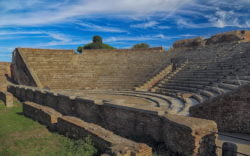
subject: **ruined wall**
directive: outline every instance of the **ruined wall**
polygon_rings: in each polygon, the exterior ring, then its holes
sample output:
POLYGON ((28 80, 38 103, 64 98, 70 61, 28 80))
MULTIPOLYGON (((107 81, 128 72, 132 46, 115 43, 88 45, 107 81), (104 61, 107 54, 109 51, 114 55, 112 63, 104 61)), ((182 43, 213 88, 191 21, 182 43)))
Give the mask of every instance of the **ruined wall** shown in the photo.
POLYGON ((179 48, 195 48, 202 47, 206 45, 216 44, 220 43, 229 42, 239 42, 237 41, 244 42, 249 42, 250 40, 250 31, 244 30, 237 30, 239 31, 234 31, 217 34, 209 38, 205 39, 201 37, 191 38, 193 39, 187 39, 176 41, 173 45, 173 47, 174 49, 179 48))
POLYGON ((180 153, 184 155, 214 155, 215 149, 212 145, 215 145, 217 127, 215 123, 211 121, 196 118, 165 114, 165 112, 149 111, 128 107, 105 103, 106 102, 94 102, 96 101, 81 98, 62 95, 56 93, 38 89, 19 86, 9 86, 8 90, 21 100, 26 101, 30 101, 53 108, 63 115, 69 115, 77 117, 85 121, 99 125, 121 136, 132 138, 137 138, 137 140, 149 143, 165 143, 166 147, 174 152, 180 153))
POLYGON ((31 86, 37 86, 37 85, 30 71, 27 66, 27 65, 21 56, 20 53, 17 52, 17 49, 15 49, 12 56, 11 73, 12 78, 16 83, 31 86))
POLYGON ((10 75, 10 63, 2 62, 0 62, 0 100, 2 100, 5 104, 8 107, 12 107, 13 105, 13 98, 12 94, 11 94, 7 92, 8 78, 10 75))
POLYGON ((78 139, 84 139, 90 135, 92 141, 99 151, 114 156, 152 156, 152 151, 151 147, 150 147, 145 144, 135 142, 114 134, 114 133, 103 128, 102 127, 92 123, 88 123, 83 121, 78 118, 70 116, 64 116, 60 113, 53 109, 49 107, 41 105, 31 102, 23 102, 23 111, 24 115, 33 119, 45 125, 50 129, 71 138, 78 139))
POLYGON ((13 95, 8 92, 5 92, 0 90, 0 100, 2 100, 6 106, 7 107, 12 107, 13 105, 13 95))
POLYGON ((198 37, 193 39, 188 39, 176 41, 173 45, 173 48, 193 48, 197 47, 204 46, 206 42, 204 39, 205 38, 198 37))
POLYGON ((194 117, 197 117, 206 119, 213 120, 217 123, 219 131, 227 132, 244 133, 250 133, 250 85, 248 85, 238 89, 238 90, 233 92, 222 95, 198 105, 194 106, 190 108, 190 115, 194 117))
POLYGON ((206 42, 207 45, 212 44, 227 42, 240 41, 250 41, 250 31, 243 30, 241 31, 235 31, 227 32, 215 35, 207 39, 206 42))

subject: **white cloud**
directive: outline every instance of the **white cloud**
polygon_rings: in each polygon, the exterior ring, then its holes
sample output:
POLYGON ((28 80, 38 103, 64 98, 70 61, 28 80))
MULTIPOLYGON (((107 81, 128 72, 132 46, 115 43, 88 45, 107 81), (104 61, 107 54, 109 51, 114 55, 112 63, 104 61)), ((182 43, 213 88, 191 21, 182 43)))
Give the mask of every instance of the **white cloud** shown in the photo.
MULTIPOLYGON (((67 3, 64 1, 58 4, 58 3, 47 1, 47 6, 51 7, 42 7, 39 5, 46 6, 45 2, 38 1, 37 3, 33 3, 29 0, 28 5, 21 5, 23 3, 17 3, 23 7, 20 9, 26 11, 19 11, 17 14, 15 8, 9 8, 9 10, 14 10, 13 12, 7 11, 1 13, 0 25, 4 26, 9 25, 20 25, 24 26, 37 25, 43 25, 56 23, 61 22, 67 22, 67 20, 72 20, 78 17, 85 17, 89 16, 98 15, 103 17, 108 16, 130 17, 139 16, 146 17, 151 14, 159 12, 163 12, 170 13, 175 11, 183 6, 189 2, 194 0, 140 0, 118 0, 97 0, 93 1, 89 0, 80 0, 74 3, 72 1, 68 1, 72 3, 67 3), (56 4, 61 5, 58 7, 56 4)), ((10 1, 15 2, 14 0, 10 1)))
POLYGON ((156 35, 152 35, 136 36, 131 37, 123 36, 115 37, 111 37, 104 39, 105 42, 109 42, 110 43, 114 42, 127 41, 145 41, 162 40, 168 40, 180 38, 187 37, 194 37, 198 35, 188 34, 183 34, 172 36, 167 36, 163 34, 154 34, 156 35))
POLYGON ((233 11, 226 11, 220 10, 215 13, 215 16, 208 16, 209 20, 212 24, 214 27, 223 28, 228 26, 242 28, 249 28, 250 26, 249 24, 250 20, 250 19, 242 21, 240 21, 239 17, 241 16, 239 15, 233 11))
POLYGON ((161 25, 156 27, 159 29, 170 29, 172 27, 164 25, 161 25))
POLYGON ((125 32, 127 31, 118 28, 112 27, 101 26, 93 24, 85 23, 78 23, 78 25, 82 26, 86 28, 88 28, 83 30, 93 31, 108 32, 114 32, 118 33, 125 32))
MULTIPOLYGON (((31 35, 44 35, 41 37, 46 37, 51 39, 51 41, 47 42, 41 41, 41 43, 37 44, 28 45, 26 46, 35 47, 45 47, 61 45, 76 45, 83 44, 91 41, 87 40, 78 39, 78 37, 70 36, 59 32, 43 31, 0 31, 0 40, 7 39, 26 38, 38 38, 42 36, 28 36, 31 35), (27 35, 25 36, 18 36, 20 35, 27 35)), ((10 50, 9 46, 4 49, 9 48, 8 51, 10 50)))
POLYGON ((154 21, 150 21, 145 23, 135 24, 131 25, 131 27, 136 28, 142 28, 143 29, 155 27, 158 23, 159 22, 154 21))

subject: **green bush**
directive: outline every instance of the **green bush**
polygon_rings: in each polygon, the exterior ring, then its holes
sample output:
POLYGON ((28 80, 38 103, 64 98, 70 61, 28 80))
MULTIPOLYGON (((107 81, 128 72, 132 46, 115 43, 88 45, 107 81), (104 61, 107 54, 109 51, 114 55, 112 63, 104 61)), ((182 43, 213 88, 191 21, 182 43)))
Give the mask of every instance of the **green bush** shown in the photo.
POLYGON ((82 51, 82 49, 115 49, 115 48, 107 44, 105 44, 102 42, 102 38, 99 36, 93 36, 92 43, 89 43, 83 46, 79 46, 77 49, 77 50, 80 54, 82 51))
POLYGON ((94 148, 92 141, 90 137, 86 137, 83 141, 82 139, 76 140, 68 139, 68 138, 64 140, 64 146, 63 150, 57 153, 56 155, 71 156, 92 156, 97 154, 97 152, 96 148, 94 148))
POLYGON ((150 47, 149 44, 145 43, 140 43, 133 45, 132 49, 145 48, 149 48, 150 47))
POLYGON ((80 46, 77 48, 77 52, 82 53, 82 48, 84 47, 80 46))

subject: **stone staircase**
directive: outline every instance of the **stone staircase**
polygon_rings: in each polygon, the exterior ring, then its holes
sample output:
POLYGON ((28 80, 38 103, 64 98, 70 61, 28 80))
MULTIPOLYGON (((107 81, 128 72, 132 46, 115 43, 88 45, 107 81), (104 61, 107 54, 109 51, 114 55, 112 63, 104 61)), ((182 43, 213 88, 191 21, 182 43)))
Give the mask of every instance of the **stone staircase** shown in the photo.
POLYGON ((160 81, 167 75, 171 73, 172 73, 173 67, 173 65, 171 64, 169 65, 162 70, 152 78, 148 80, 148 81, 141 86, 140 87, 136 87, 135 90, 138 91, 148 91, 156 84, 160 81))

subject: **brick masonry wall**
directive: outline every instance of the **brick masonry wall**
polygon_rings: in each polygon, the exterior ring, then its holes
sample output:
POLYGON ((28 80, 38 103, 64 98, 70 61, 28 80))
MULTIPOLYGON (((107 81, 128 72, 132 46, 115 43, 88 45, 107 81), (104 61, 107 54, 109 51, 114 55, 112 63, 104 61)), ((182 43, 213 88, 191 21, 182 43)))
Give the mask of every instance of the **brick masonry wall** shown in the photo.
POLYGON ((78 118, 70 116, 64 116, 60 113, 49 107, 40 105, 32 102, 23 102, 23 111, 24 115, 33 119, 45 125, 50 129, 71 138, 79 139, 83 139, 88 136, 90 136, 95 145, 102 152, 107 153, 114 156, 152 156, 152 151, 151 147, 147 146, 146 144, 138 143, 132 141, 125 138, 119 136, 95 124, 89 123, 83 121, 78 118))
POLYGON ((120 53, 123 52, 141 52, 145 51, 156 52, 164 52, 164 48, 162 47, 156 47, 152 48, 146 48, 130 49, 83 49, 83 53, 93 53, 108 52, 113 52, 111 53, 116 52, 120 53))
POLYGON ((57 93, 39 89, 21 86, 15 86, 13 85, 8 87, 8 90, 21 100, 26 101, 31 101, 43 105, 51 107, 58 111, 63 115, 72 115, 81 119, 84 121, 99 125, 106 129, 110 130, 116 134, 129 138, 137 138, 138 141, 142 141, 148 143, 155 143, 164 142, 167 148, 174 152, 183 154, 184 155, 208 155, 210 156, 215 154, 215 148, 211 145, 215 145, 216 135, 217 129, 216 124, 212 121, 189 117, 175 115, 165 114, 165 112, 149 111, 99 102, 97 104, 95 101, 76 97, 72 97, 58 94, 57 93))
POLYGON ((12 107, 13 105, 13 95, 11 93, 3 91, 0 90, 0 100, 2 100, 6 106, 7 107, 12 107))
POLYGON ((246 85, 233 92, 222 95, 198 105, 194 106, 190 108, 190 112, 191 116, 196 117, 212 120, 213 120, 217 123, 219 131, 229 132, 242 133, 250 133, 250 85, 246 85))

